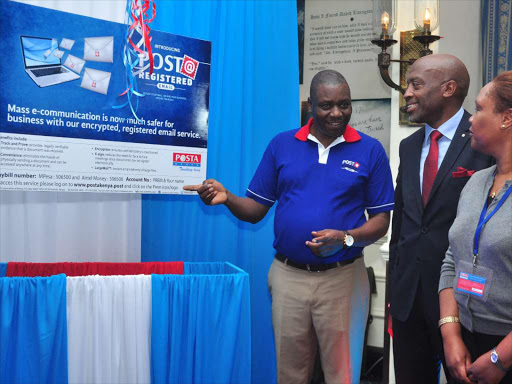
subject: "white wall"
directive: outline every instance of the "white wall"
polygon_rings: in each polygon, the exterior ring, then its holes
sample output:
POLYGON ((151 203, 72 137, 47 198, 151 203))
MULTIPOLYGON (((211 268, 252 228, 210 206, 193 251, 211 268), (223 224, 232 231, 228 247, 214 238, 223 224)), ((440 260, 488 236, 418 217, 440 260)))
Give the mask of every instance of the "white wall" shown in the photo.
POLYGON ((483 76, 483 63, 481 31, 481 4, 479 0, 441 0, 441 20, 440 35, 445 37, 439 41, 439 52, 453 54, 463 61, 467 67, 469 72, 471 81, 468 95, 463 105, 467 111, 474 114, 475 104, 475 100, 482 86, 483 76))

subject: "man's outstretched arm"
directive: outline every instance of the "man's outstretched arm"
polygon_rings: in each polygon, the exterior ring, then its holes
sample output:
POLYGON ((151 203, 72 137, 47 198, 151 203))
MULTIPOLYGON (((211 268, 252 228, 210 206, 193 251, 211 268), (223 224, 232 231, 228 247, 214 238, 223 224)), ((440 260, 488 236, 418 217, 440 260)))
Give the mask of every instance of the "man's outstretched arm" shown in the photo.
POLYGON ((209 179, 198 185, 188 185, 183 187, 184 190, 191 191, 196 191, 199 195, 202 201, 207 205, 217 205, 224 204, 238 219, 252 223, 256 223, 263 219, 270 207, 261 204, 250 198, 244 198, 234 195, 229 191, 220 183, 213 179, 209 179))

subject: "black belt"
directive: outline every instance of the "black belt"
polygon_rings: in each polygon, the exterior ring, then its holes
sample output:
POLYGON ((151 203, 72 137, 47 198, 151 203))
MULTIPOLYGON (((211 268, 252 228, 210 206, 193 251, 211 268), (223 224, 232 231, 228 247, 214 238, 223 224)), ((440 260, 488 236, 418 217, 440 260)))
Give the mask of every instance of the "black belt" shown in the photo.
POLYGON ((325 264, 303 264, 295 262, 285 257, 284 255, 277 253, 275 256, 276 259, 282 262, 286 265, 296 268, 308 271, 309 272, 321 272, 329 270, 335 268, 351 264, 352 263, 359 258, 363 256, 362 253, 353 259, 345 260, 333 263, 325 264))

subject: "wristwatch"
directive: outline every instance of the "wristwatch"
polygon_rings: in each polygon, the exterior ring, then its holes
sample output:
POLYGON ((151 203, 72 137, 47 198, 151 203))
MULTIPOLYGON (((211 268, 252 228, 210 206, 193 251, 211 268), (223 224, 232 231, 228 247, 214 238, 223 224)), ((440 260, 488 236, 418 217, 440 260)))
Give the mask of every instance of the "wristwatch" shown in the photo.
POLYGON ((344 248, 351 248, 354 244, 354 238, 350 235, 348 231, 343 231, 345 232, 345 236, 343 241, 344 243, 344 248))
POLYGON ((508 371, 501 363, 499 359, 499 356, 495 348, 494 347, 491 353, 491 362, 499 369, 503 372, 507 373, 508 371))

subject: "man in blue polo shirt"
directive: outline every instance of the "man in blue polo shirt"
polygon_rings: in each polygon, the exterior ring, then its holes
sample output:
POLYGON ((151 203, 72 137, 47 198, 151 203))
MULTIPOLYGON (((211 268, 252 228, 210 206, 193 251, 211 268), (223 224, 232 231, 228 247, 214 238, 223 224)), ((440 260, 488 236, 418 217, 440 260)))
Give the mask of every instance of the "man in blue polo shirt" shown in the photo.
POLYGON ((207 205, 224 204, 240 220, 256 223, 264 217, 272 205, 277 201, 274 224, 276 256, 269 273, 269 288, 272 295, 272 311, 276 348, 278 384, 308 384, 311 377, 317 344, 319 347, 326 384, 358 383, 368 306, 369 288, 366 270, 362 256, 363 247, 377 240, 387 232, 393 203, 393 185, 388 160, 382 145, 376 140, 348 126, 352 111, 350 90, 345 78, 336 71, 326 70, 316 74, 311 83, 309 103, 313 117, 304 127, 278 134, 269 144, 244 198, 234 195, 216 180, 208 179, 200 185, 184 186, 185 190, 196 191, 207 205))

